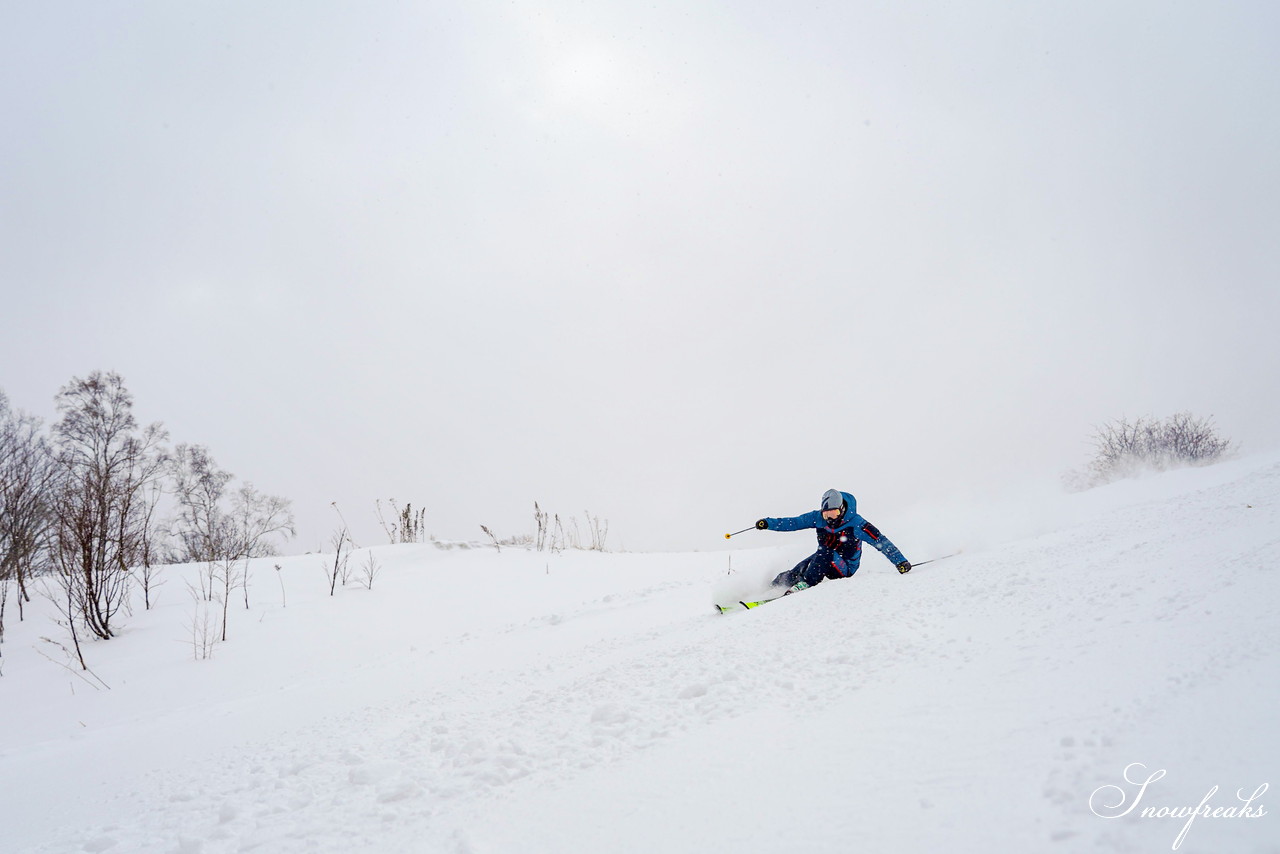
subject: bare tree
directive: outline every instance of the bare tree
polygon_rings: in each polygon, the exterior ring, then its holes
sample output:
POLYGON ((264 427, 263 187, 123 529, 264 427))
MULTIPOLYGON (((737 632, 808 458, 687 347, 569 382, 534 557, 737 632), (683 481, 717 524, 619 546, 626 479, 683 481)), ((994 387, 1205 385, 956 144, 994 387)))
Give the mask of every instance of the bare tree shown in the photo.
POLYGON ((232 533, 227 515, 222 506, 227 487, 234 475, 219 468, 205 446, 180 444, 174 450, 170 463, 170 469, 177 509, 172 528, 177 547, 176 562, 183 563, 210 562, 218 560, 227 552, 232 533))
POLYGON ((272 538, 277 535, 295 535, 289 501, 279 497, 262 494, 247 482, 233 496, 232 507, 225 520, 225 537, 219 544, 213 579, 220 587, 218 598, 222 607, 221 641, 226 642, 227 636, 229 602, 233 591, 239 589, 243 592, 245 608, 249 609, 250 561, 256 558, 276 555, 276 549, 272 538))
POLYGON ((11 411, 4 395, 0 391, 0 581, 11 580, 16 583, 19 620, 24 619, 24 605, 30 602, 30 581, 33 574, 41 569, 48 559, 52 495, 56 474, 48 442, 41 434, 40 420, 24 413, 11 411))
POLYGON ((140 430, 132 411, 133 401, 119 374, 95 372, 85 379, 75 378, 56 396, 61 419, 54 426, 54 456, 57 474, 56 494, 53 503, 53 557, 73 622, 77 620, 92 634, 104 640, 114 636, 115 617, 127 606, 131 580, 130 567, 140 562, 147 534, 149 486, 162 475, 166 457, 161 443, 168 437, 158 422, 140 430))
POLYGON ((141 561, 135 573, 142 586, 145 610, 150 610, 153 603, 153 592, 164 583, 159 580, 158 566, 161 561, 161 550, 168 550, 164 543, 166 535, 155 518, 164 490, 163 484, 158 480, 150 486, 151 493, 145 502, 144 537, 142 542, 141 561))
POLYGON ((249 608, 249 561, 256 558, 275 556, 278 552, 274 538, 280 536, 291 538, 296 534, 290 502, 286 499, 261 493, 250 483, 246 483, 238 490, 233 498, 231 517, 234 534, 235 551, 245 563, 242 587, 244 594, 245 609, 249 608))
POLYGON ((212 579, 219 589, 215 592, 214 597, 220 607, 221 630, 220 641, 225 643, 227 639, 229 613, 229 605, 232 592, 243 585, 247 589, 246 571, 238 558, 227 557, 210 563, 212 579))
MULTIPOLYGON (((9 591, 9 580, 0 576, 0 659, 3 659, 3 647, 5 631, 5 613, 9 591)), ((0 676, 4 675, 0 666, 0 676)))
POLYGON ((235 476, 218 467, 207 448, 197 445, 178 445, 170 463, 177 508, 172 530, 179 547, 179 561, 205 563, 198 578, 199 588, 192 593, 209 602, 218 602, 221 607, 221 641, 227 641, 230 600, 235 589, 242 591, 245 608, 249 609, 250 559, 276 554, 273 537, 280 535, 293 536, 294 530, 290 502, 280 497, 262 494, 248 482, 234 492, 227 507, 228 487, 235 476))
MULTIPOLYGON (((9 419, 9 407, 6 395, 0 390, 0 659, 3 659, 3 648, 5 625, 4 621, 8 595, 10 572, 7 568, 9 561, 9 536, 6 531, 7 505, 4 498, 6 483, 3 472, 8 455, 6 438, 9 419)), ((4 674, 0 665, 0 677, 4 674)))

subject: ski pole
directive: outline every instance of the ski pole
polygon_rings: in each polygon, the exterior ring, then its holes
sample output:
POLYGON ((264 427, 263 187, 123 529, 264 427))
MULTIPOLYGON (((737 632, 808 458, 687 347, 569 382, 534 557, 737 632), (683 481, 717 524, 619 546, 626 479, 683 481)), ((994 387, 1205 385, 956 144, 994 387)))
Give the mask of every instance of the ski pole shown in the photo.
POLYGON ((919 566, 953 557, 961 553, 958 550, 958 552, 927 560, 918 563, 914 563, 911 565, 913 569, 919 566))
POLYGON ((750 527, 737 532, 725 534, 725 539, 729 539, 733 536, 749 531, 754 530, 755 526, 750 527))

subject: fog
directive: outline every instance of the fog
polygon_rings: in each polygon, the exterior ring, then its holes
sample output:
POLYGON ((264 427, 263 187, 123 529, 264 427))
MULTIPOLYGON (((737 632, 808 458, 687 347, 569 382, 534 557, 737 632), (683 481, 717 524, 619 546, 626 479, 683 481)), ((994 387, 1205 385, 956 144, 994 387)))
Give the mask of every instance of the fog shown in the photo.
POLYGON ((373 503, 391 498, 425 508, 427 529, 449 539, 530 532, 534 500, 555 513, 607 517, 613 548, 712 549, 760 516, 806 512, 830 486, 845 490, 908 554, 928 533, 903 529, 920 506, 955 506, 1050 483, 1087 458, 1092 428, 1109 419, 1192 410, 1252 451, 1279 445, 1280 191, 1280 7, 1269 3, 815 3, 559 2, 6 4, 0 12, 0 288, 0 385, 14 405, 52 420, 54 393, 72 377, 109 369, 124 375, 142 421, 163 420, 174 440, 208 445, 223 468, 293 502, 301 536, 286 551, 316 549, 345 515, 362 545, 381 541, 373 503))

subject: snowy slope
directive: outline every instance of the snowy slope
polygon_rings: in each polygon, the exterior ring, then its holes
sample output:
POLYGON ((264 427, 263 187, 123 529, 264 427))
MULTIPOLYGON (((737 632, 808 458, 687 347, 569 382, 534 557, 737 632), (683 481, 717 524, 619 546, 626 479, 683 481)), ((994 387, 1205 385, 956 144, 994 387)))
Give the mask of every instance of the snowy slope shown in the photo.
MULTIPOLYGON (((375 548, 386 569, 371 591, 352 586, 329 598, 318 555, 261 562, 254 567, 251 609, 233 611, 229 639, 209 661, 193 661, 187 631, 193 609, 182 580, 193 568, 172 568, 158 608, 134 614, 123 637, 88 648, 89 663, 111 690, 96 690, 38 654, 61 655, 39 636, 59 637, 44 618, 10 623, 0 680, 0 852, 815 852, 1166 851, 1187 819, 1139 817, 1142 807, 1194 807, 1216 785, 1211 807, 1239 806, 1236 790, 1254 791, 1279 769, 1276 602, 1280 602, 1280 459, 1273 457, 1157 476, 1080 495, 1028 500, 1018 515, 988 507, 919 512, 909 520, 877 520, 914 560, 946 541, 965 546, 963 555, 901 575, 871 552, 858 575, 749 612, 715 615, 711 598, 745 593, 808 552, 812 534, 757 535, 764 548, 727 553, 668 555, 443 551, 429 545, 375 548), (1149 786, 1138 809, 1117 818, 1130 764, 1168 772, 1149 786)), ((1280 828, 1271 812, 1256 818, 1195 818, 1180 852, 1277 852, 1280 828)))

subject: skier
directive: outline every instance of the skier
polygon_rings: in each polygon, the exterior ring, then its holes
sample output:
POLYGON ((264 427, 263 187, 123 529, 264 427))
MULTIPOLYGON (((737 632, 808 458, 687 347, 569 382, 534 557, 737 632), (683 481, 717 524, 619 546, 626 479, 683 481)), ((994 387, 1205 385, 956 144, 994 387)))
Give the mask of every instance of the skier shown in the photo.
POLYGON ((844 578, 852 576, 859 567, 863 542, 870 544, 894 564, 901 574, 911 570, 911 564, 888 538, 881 534, 877 528, 856 512, 856 498, 851 494, 832 489, 823 493, 820 510, 788 518, 762 518, 755 523, 759 530, 792 531, 817 528, 818 550, 791 569, 778 575, 772 583, 776 587, 786 587, 785 595, 816 585, 826 578, 844 578))

